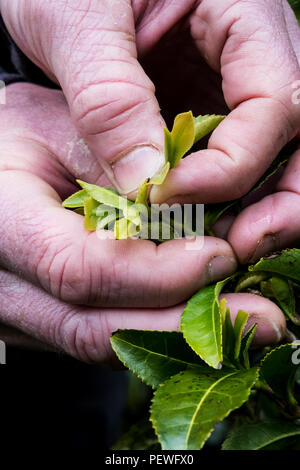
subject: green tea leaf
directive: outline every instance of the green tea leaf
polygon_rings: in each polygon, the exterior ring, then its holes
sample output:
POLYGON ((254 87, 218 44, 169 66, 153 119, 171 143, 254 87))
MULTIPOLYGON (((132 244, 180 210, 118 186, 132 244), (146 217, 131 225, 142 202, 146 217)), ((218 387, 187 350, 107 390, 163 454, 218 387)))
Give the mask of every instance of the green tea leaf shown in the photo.
POLYGON ((114 214, 117 218, 120 214, 120 211, 117 209, 113 207, 109 206, 105 204, 99 204, 94 213, 97 217, 101 217, 106 216, 109 214, 114 214))
POLYGON ((280 275, 286 277, 300 281, 300 249, 293 248, 285 250, 278 254, 275 254, 265 258, 263 258, 258 262, 255 265, 249 266, 249 271, 265 271, 275 273, 280 275))
POLYGON ((241 348, 241 343, 244 329, 246 324, 249 317, 249 314, 241 310, 239 310, 235 319, 234 328, 235 339, 234 358, 236 360, 238 360, 240 354, 241 348))
POLYGON ((182 334, 178 332, 145 331, 133 330, 120 330, 111 337, 111 344, 118 357, 123 364, 148 385, 155 388, 163 383, 173 375, 181 371, 191 367, 197 367, 204 363, 200 359, 188 346, 184 340, 182 334))
POLYGON ((231 208, 236 206, 238 204, 237 201, 232 201, 223 203, 215 204, 205 205, 204 224, 205 232, 213 237, 214 235, 212 228, 214 224, 218 221, 221 216, 231 208))
POLYGON ((222 342, 221 321, 219 307, 218 297, 221 290, 215 286, 209 286, 201 290, 190 299, 187 303, 181 318, 181 329, 187 342, 196 353, 208 364, 212 367, 218 369, 222 367, 223 356, 222 351, 222 342))
POLYGON ((163 450, 200 450, 212 432, 217 422, 221 421, 233 411, 247 401, 252 387, 257 377, 257 369, 253 368, 246 371, 217 371, 206 366, 201 369, 186 370, 172 377, 155 391, 151 409, 151 420, 157 434, 163 450))
POLYGON ((79 214, 80 215, 84 216, 84 208, 82 207, 77 208, 73 209, 75 213, 79 214))
POLYGON ((270 273, 260 272, 250 272, 252 273, 247 273, 240 278, 237 284, 235 289, 235 293, 238 293, 249 288, 251 288, 258 285, 259 284, 263 281, 269 278, 271 275, 270 273))
POLYGON ((138 190, 137 196, 136 197, 135 204, 140 204, 146 206, 144 207, 148 207, 148 198, 149 182, 150 180, 148 179, 141 184, 138 190))
POLYGON ((281 152, 280 152, 266 171, 263 175, 254 186, 247 194, 251 194, 259 190, 272 176, 276 174, 279 169, 288 161, 289 157, 285 153, 281 152))
POLYGON ((286 442, 288 438, 292 438, 296 436, 300 436, 300 426, 288 421, 280 420, 270 420, 253 424, 244 424, 240 426, 234 431, 231 434, 223 443, 222 450, 279 450, 285 448, 286 442))
POLYGON ((157 185, 161 185, 164 181, 170 169, 170 162, 168 161, 164 166, 159 174, 152 177, 150 180, 149 184, 157 185))
POLYGON ((294 378, 299 365, 298 361, 293 360, 295 352, 297 355, 297 346, 290 344, 286 344, 272 350, 271 352, 266 355, 261 364, 260 375, 278 396, 289 400, 288 389, 289 382, 294 378))
POLYGON ((97 208, 95 212, 97 217, 98 217, 97 225, 97 229, 101 230, 102 229, 113 229, 114 225, 113 223, 120 217, 120 212, 119 210, 101 203, 97 208))
POLYGON ((294 292, 292 282, 288 279, 284 279, 276 276, 272 276, 269 280, 262 282, 260 286, 262 294, 266 297, 271 299, 276 302, 290 320, 296 325, 300 325, 300 316, 296 312, 296 304, 294 292))
POLYGON ((223 359, 222 342, 222 321, 219 302, 218 298, 225 284, 231 280, 235 275, 211 286, 205 287, 193 296, 188 301, 181 317, 181 323, 180 327, 187 342, 190 346, 207 364, 216 369, 221 369, 223 359))
POLYGON ((77 180, 78 184, 87 192, 90 197, 101 203, 115 208, 124 211, 128 211, 129 207, 133 205, 133 202, 128 200, 128 199, 121 196, 114 190, 110 188, 102 187, 84 182, 80 180, 77 180))
POLYGON ((164 128, 165 136, 165 151, 166 163, 170 162, 170 168, 174 168, 179 162, 184 155, 190 150, 194 143, 195 136, 194 121, 193 115, 191 111, 183 113, 176 116, 174 123, 173 128, 171 132, 164 128))
POLYGON ((75 193, 68 198, 62 203, 63 207, 70 208, 79 208, 84 206, 84 199, 90 196, 89 195, 84 189, 75 193))
POLYGON ((84 225, 85 229, 89 231, 95 231, 97 227, 98 216, 94 215, 94 211, 96 210, 99 205, 99 203, 92 198, 88 197, 84 199, 84 215, 85 213, 84 225))
POLYGON ((218 126, 226 117, 227 116, 219 115, 207 115, 201 116, 201 115, 194 118, 195 136, 194 144, 200 140, 218 127, 218 126))
POLYGON ((240 369, 245 368, 249 369, 250 367, 248 351, 254 336, 255 330, 257 325, 254 325, 243 335, 244 330, 249 317, 249 314, 243 311, 238 311, 233 326, 229 309, 230 308, 225 309, 221 303, 226 302, 224 298, 220 303, 220 308, 221 314, 224 318, 222 327, 223 343, 224 365, 227 367, 232 367, 240 369))
POLYGON ((257 324, 253 324, 247 332, 243 337, 241 341, 240 353, 239 358, 239 363, 247 369, 251 368, 250 367, 249 354, 249 349, 254 338, 255 332, 257 328, 257 324))
POLYGON ((128 219, 126 218, 121 218, 115 221, 114 232, 116 239, 120 240, 124 240, 135 236, 139 233, 139 226, 136 225, 128 219))
POLYGON ((220 303, 220 312, 223 319, 222 323, 223 349, 224 361, 226 366, 232 366, 232 362, 234 358, 235 342, 236 342, 234 329, 232 323, 231 318, 230 311, 228 307, 226 309, 226 301, 224 298, 220 303))

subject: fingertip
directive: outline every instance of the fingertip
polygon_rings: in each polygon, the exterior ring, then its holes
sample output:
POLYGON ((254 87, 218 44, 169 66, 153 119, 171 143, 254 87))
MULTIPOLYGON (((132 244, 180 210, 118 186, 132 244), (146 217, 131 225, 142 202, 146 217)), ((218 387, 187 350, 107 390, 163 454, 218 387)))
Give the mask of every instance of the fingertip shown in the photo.
POLYGON ((284 314, 278 306, 270 300, 255 294, 245 293, 237 293, 235 294, 221 294, 220 299, 226 299, 231 315, 233 322, 239 310, 244 310, 249 314, 249 318, 245 328, 246 332, 253 324, 257 324, 257 328, 254 335, 253 346, 258 347, 279 343, 286 336, 286 320, 284 314))

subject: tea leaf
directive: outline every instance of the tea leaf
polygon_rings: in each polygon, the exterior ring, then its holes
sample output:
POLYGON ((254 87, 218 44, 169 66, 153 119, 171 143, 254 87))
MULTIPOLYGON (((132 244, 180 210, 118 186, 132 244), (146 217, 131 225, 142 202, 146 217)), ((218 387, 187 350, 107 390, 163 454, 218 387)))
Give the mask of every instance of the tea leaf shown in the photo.
POLYGON ((110 228, 111 228, 110 225, 112 225, 116 220, 117 219, 116 214, 114 211, 113 213, 109 213, 105 216, 103 216, 100 218, 98 218, 97 227, 95 227, 99 230, 110 228))
POLYGON ((120 210, 127 211, 130 206, 133 205, 133 202, 128 200, 128 199, 121 196, 114 190, 110 188, 102 187, 84 182, 80 180, 77 180, 78 184, 87 192, 90 197, 101 203, 120 210))
POLYGON ((194 118, 195 136, 194 144, 200 140, 208 134, 217 128, 220 123, 226 118, 226 116, 220 115, 207 115, 201 116, 194 118))
POLYGON ((220 303, 220 308, 221 314, 224 318, 222 326, 223 345, 224 365, 227 367, 233 367, 238 369, 245 368, 249 369, 250 367, 248 352, 250 346, 254 336, 256 325, 253 325, 243 336, 244 329, 249 317, 249 314, 243 311, 238 311, 233 325, 232 322, 229 308, 225 309, 222 304, 227 301, 224 298, 220 303))
POLYGON ((281 252, 262 259, 254 265, 249 266, 249 271, 265 271, 275 273, 280 275, 286 277, 300 281, 300 249, 293 248, 295 249, 288 249, 281 252))
POLYGON ((161 185, 164 181, 170 169, 170 162, 168 161, 164 166, 159 174, 158 174, 154 176, 150 179, 149 184, 157 185, 161 185))
POLYGON ((75 207, 74 212, 80 215, 84 216, 84 207, 77 207, 79 208, 76 208, 75 207))
POLYGON ((255 192, 261 188, 272 176, 276 174, 279 169, 288 161, 289 157, 285 153, 281 152, 280 152, 266 171, 263 175, 254 186, 247 194, 251 194, 255 192))
POLYGON ((205 208, 204 220, 204 224, 205 232, 210 235, 214 236, 212 229, 213 226, 225 212, 231 208, 236 206, 239 203, 236 201, 232 201, 228 202, 208 205, 205 208))
POLYGON ((235 293, 238 293, 242 291, 257 285, 259 284, 270 277, 270 273, 260 272, 250 272, 252 273, 247 273, 240 278, 237 284, 235 289, 235 293))
POLYGON ((230 311, 228 307, 226 309, 226 301, 224 298, 220 303, 220 312, 224 319, 222 323, 223 348, 224 361, 226 366, 232 366, 232 362, 234 358, 235 343, 236 341, 235 334, 231 319, 230 311), (224 308, 223 305, 223 301, 224 303, 224 308))
POLYGON ((235 319, 234 328, 235 339, 234 358, 236 360, 238 360, 240 354, 241 348, 241 343, 244 329, 246 324, 249 317, 249 314, 241 310, 239 310, 235 319))
POLYGON ((206 366, 184 371, 172 377, 155 391, 151 409, 151 420, 158 436, 163 450, 200 450, 212 432, 217 422, 221 421, 233 411, 241 406, 248 398, 252 387, 257 377, 257 369, 253 368, 246 371, 237 371, 227 370, 217 371, 206 366))
POLYGON ((300 362, 293 360, 293 354, 297 352, 297 346, 292 344, 286 344, 274 349, 266 355, 261 364, 260 372, 261 376, 277 395, 285 399, 288 399, 288 386, 289 382, 295 375, 300 362))
POLYGON ((84 199, 84 215, 85 213, 84 225, 85 229, 89 231, 95 231, 97 227, 97 225, 98 217, 93 213, 97 208, 100 204, 92 198, 88 197, 84 199))
POLYGON ((146 206, 144 207, 148 207, 148 196, 149 184, 149 180, 145 180, 140 186, 136 197, 135 204, 140 204, 146 206))
POLYGON ((191 347, 207 364, 216 369, 221 369, 223 359, 222 346, 222 337, 221 318, 218 298, 223 287, 227 280, 202 289, 192 297, 187 303, 181 318, 181 323, 180 327, 186 340, 191 347))
POLYGON ((190 150, 194 143, 195 136, 194 121, 193 115, 191 111, 180 114, 175 117, 173 128, 171 132, 168 129, 164 128, 165 136, 165 153, 166 163, 170 162, 170 168, 174 168, 179 162, 184 155, 190 150))
POLYGON ((62 203, 63 207, 70 208, 76 208, 83 207, 84 205, 84 199, 90 196, 89 195, 84 189, 75 193, 68 198, 62 203))
POLYGON ((222 450, 279 450, 285 448, 288 438, 292 438, 296 436, 300 436, 300 426, 288 421, 280 420, 271 420, 252 424, 244 424, 240 426, 234 431, 231 434, 223 443, 222 450))
POLYGON ((139 233, 139 226, 136 225, 128 219, 126 218, 122 218, 115 221, 114 232, 116 239, 120 240, 124 240, 133 237, 139 233))
POLYGON ((257 328, 257 324, 253 324, 244 336, 242 337, 240 351, 239 359, 239 363, 247 369, 250 368, 249 355, 249 349, 254 338, 255 332, 257 328))
POLYGON ((269 280, 262 282, 260 286, 262 294, 266 297, 276 301, 276 302, 290 320, 296 325, 300 325, 300 316, 296 312, 296 303, 293 288, 292 282, 289 280, 274 276, 269 279, 269 280))
POLYGON ((184 340, 182 334, 178 332, 145 331, 133 330, 120 330, 111 337, 111 343, 113 348, 121 362, 148 385, 155 388, 163 383, 173 375, 190 367, 196 367, 204 363, 200 359, 188 346, 184 340))

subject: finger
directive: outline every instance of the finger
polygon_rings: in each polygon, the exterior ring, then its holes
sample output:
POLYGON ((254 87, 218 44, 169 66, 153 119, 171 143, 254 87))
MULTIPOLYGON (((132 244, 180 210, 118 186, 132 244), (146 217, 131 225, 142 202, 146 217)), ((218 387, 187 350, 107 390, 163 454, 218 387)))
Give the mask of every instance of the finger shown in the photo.
POLYGON ((27 336, 33 337, 36 344, 44 343, 50 349, 64 352, 82 361, 89 362, 103 363, 110 362, 114 357, 110 342, 111 334, 119 329, 171 330, 170 331, 178 330, 183 306, 156 310, 152 309, 137 309, 133 310, 123 309, 100 309, 76 306, 72 306, 57 299, 37 287, 9 272, 0 270, 0 321, 17 329, 27 336))
POLYGON ((191 30, 199 49, 212 67, 221 72, 225 100, 232 111, 211 136, 207 149, 190 155, 171 171, 163 185, 152 189, 151 196, 152 202, 168 201, 212 203, 239 198, 249 190, 268 167, 283 146, 296 136, 299 127, 300 115, 300 108, 292 102, 292 84, 300 78, 299 65, 292 46, 286 25, 282 2, 271 0, 258 1, 253 4, 252 0, 241 1, 227 0, 216 4, 208 0, 202 0, 191 22, 191 30))
POLYGON ((186 248, 187 241, 181 238, 158 246, 147 240, 123 240, 99 239, 96 232, 87 232, 84 228, 82 216, 62 208, 60 199, 53 189, 37 177, 26 172, 10 170, 0 173, 0 197, 1 201, 0 224, 0 249, 2 266, 12 271, 17 272, 63 300, 79 304, 121 306, 165 306, 178 303, 186 298, 203 285, 230 274, 236 269, 236 261, 228 242, 209 237, 204 239, 204 246, 194 250, 186 248))
POLYGON ((279 343, 286 336, 286 320, 281 310, 271 301, 263 297, 257 295, 245 293, 239 293, 237 294, 221 294, 220 299, 226 299, 231 315, 233 322, 239 310, 245 311, 250 314, 248 321, 245 327, 246 332, 253 324, 257 324, 257 326, 253 342, 253 346, 257 347, 279 343))
MULTIPOLYGON (((23 26, 31 57, 36 50, 35 61, 50 71, 50 75, 56 78, 62 88, 68 103, 75 126, 102 167, 108 178, 120 193, 127 194, 135 190, 147 178, 152 176, 160 170, 164 164, 163 149, 163 124, 153 84, 144 72, 137 59, 134 18, 130 0, 121 0, 112 4, 110 0, 85 0, 80 3, 80 10, 68 2, 64 2, 63 14, 56 6, 56 2, 43 6, 37 1, 31 2, 31 10, 27 7, 25 1, 20 7, 20 2, 2 2, 2 10, 9 28, 14 32, 14 10, 18 8, 18 17, 24 22, 23 26), (34 39, 27 29, 33 23, 35 16, 39 18, 40 29, 34 39)), ((22 34, 17 34, 20 43, 22 34)))
MULTIPOLYGON (((102 309, 74 306, 62 302, 43 291, 13 274, 2 270, 0 274, 0 319, 4 323, 15 327, 39 341, 47 344, 53 349, 67 353, 80 360, 87 362, 110 362, 114 357, 110 344, 110 337, 113 332, 119 329, 129 329, 171 331, 175 331, 179 329, 181 315, 184 305, 163 309, 137 309, 133 310, 123 309, 102 309)), ((238 309, 244 309, 250 313, 250 318, 245 328, 249 328, 254 322, 258 324, 253 345, 259 346, 278 342, 285 335, 285 321, 283 315, 276 305, 264 298, 250 294, 224 294, 234 319, 238 309)))
POLYGON ((266 197, 260 201, 248 207, 238 216, 229 232, 228 239, 232 245, 241 263, 254 262, 263 256, 286 247, 298 245, 300 240, 300 158, 300 150, 298 150, 289 161, 286 171, 277 186, 277 192, 266 197))

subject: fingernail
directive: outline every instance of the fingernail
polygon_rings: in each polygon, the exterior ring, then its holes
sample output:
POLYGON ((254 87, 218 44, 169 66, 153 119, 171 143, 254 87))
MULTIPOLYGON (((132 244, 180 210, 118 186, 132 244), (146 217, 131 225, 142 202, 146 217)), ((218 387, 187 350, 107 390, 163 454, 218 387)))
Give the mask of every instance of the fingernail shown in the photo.
POLYGON ((207 276, 208 284, 222 279, 232 274, 236 270, 237 266, 237 262, 235 258, 230 256, 217 256, 212 259, 209 263, 207 269, 207 276))
POLYGON ((121 194, 127 194, 136 190, 142 182, 143 183, 148 178, 150 178, 160 171, 164 164, 164 156, 159 150, 152 146, 141 146, 122 156, 113 164, 112 169, 116 187, 121 194))
POLYGON ((267 344, 277 344, 282 340, 285 335, 285 329, 283 324, 279 326, 273 319, 265 317, 258 316, 253 313, 249 318, 245 330, 246 332, 253 324, 257 324, 256 332, 255 330, 254 345, 257 347, 263 346, 267 344))
POLYGON ((256 248, 254 252, 250 257, 248 262, 252 263, 258 260, 262 257, 271 254, 271 253, 276 251, 280 248, 279 235, 277 234, 268 234, 270 235, 265 235, 258 243, 256 248))

